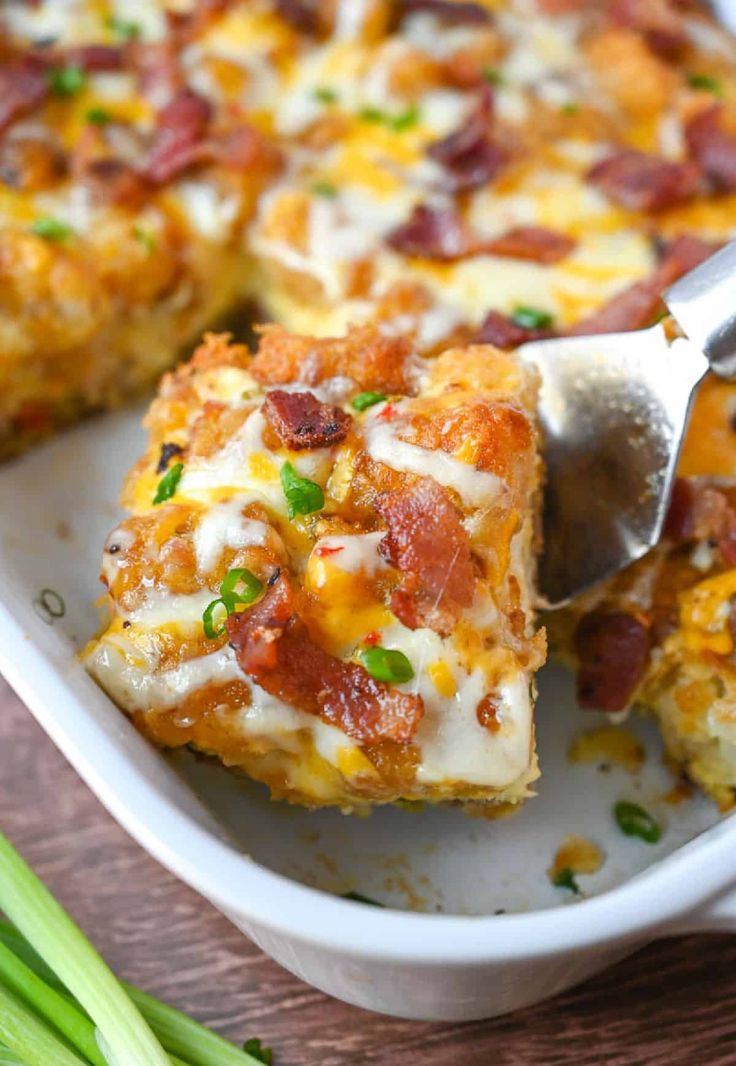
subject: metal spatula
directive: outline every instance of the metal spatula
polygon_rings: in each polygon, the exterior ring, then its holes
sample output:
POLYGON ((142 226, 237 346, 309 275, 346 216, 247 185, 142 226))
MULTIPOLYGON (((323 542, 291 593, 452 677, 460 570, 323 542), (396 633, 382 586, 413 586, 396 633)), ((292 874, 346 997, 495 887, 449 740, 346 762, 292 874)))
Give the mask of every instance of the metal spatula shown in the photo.
POLYGON ((547 471, 543 516, 544 548, 539 574, 540 591, 550 606, 560 606, 581 591, 644 555, 660 538, 693 392, 709 368, 721 377, 736 378, 736 245, 734 241, 677 282, 665 295, 665 303, 685 335, 670 340, 662 324, 644 331, 534 342, 521 347, 518 354, 538 367, 542 380, 539 414, 545 439, 544 452, 547 471))

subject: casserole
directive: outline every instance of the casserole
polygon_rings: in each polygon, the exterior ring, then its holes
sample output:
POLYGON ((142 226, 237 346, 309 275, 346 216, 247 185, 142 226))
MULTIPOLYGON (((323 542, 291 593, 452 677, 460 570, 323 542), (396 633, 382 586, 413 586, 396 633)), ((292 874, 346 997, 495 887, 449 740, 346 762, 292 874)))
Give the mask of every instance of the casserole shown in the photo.
POLYGON ((236 925, 285 967, 326 992, 363 1007, 410 1018, 457 1021, 508 1012, 565 989, 658 936, 700 929, 736 929, 735 821, 722 819, 704 797, 658 808, 668 822, 660 844, 651 846, 622 836, 610 819, 610 803, 623 796, 651 803, 673 783, 659 762, 654 735, 641 723, 636 728, 651 753, 638 779, 615 769, 602 774, 592 765, 571 766, 564 756, 570 733, 597 720, 574 711, 568 678, 549 667, 540 675, 539 744, 545 767, 538 800, 514 818, 492 823, 469 818, 451 810, 415 813, 388 809, 356 821, 331 812, 303 812, 268 802, 260 789, 186 757, 167 761, 144 741, 86 674, 74 656, 97 623, 90 605, 98 590, 87 563, 120 513, 115 502, 118 484, 139 451, 138 412, 88 422, 0 471, 0 667, 52 738, 115 817, 150 853, 226 913, 236 925), (595 838, 608 855, 600 872, 579 882, 594 897, 576 902, 545 878, 557 843, 569 831, 595 838), (371 907, 334 897, 353 889, 400 907, 412 902, 437 914, 371 907))

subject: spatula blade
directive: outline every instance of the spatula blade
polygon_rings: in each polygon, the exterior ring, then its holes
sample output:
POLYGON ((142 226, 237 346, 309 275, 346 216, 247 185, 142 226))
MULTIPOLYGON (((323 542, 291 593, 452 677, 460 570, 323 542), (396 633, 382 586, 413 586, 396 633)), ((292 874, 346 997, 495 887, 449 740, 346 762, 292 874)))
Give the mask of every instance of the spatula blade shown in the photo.
POLYGON ((544 550, 540 561, 539 582, 542 595, 550 606, 562 605, 580 592, 644 555, 660 538, 693 390, 708 368, 706 359, 685 337, 669 340, 662 324, 642 332, 568 338, 526 344, 519 349, 519 356, 538 367, 542 379, 539 414, 544 440, 546 475, 543 514, 544 550))

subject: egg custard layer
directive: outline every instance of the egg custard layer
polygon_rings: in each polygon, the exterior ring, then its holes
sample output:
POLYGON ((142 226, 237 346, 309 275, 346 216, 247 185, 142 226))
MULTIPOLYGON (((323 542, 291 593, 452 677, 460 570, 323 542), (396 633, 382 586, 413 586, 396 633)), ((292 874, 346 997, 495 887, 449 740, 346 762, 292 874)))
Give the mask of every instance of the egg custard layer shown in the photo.
POLYGON ((536 380, 513 356, 488 346, 446 351, 431 361, 418 357, 406 338, 391 338, 368 326, 352 329, 345 338, 319 340, 291 335, 276 326, 264 327, 255 357, 222 335, 208 335, 191 362, 165 378, 148 417, 150 447, 129 477, 124 499, 132 514, 108 536, 101 575, 109 594, 111 625, 85 652, 86 665, 107 692, 158 745, 191 745, 267 784, 273 796, 309 806, 337 805, 345 810, 401 800, 519 803, 537 776, 532 715, 533 675, 544 659, 544 634, 534 631, 531 606, 538 465, 534 416, 536 380))

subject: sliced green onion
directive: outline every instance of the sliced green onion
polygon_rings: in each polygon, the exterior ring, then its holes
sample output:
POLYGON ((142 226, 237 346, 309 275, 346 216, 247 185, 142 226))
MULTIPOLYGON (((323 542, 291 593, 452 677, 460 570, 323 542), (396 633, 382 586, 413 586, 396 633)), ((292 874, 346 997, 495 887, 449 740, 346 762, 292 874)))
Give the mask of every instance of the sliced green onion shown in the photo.
POLYGON ((141 28, 140 24, 114 16, 110 16, 107 20, 107 25, 118 40, 125 41, 133 40, 139 37, 141 33, 141 28))
POLYGON ((338 98, 336 91, 328 87, 321 86, 314 89, 313 96, 319 102, 325 104, 332 104, 337 102, 338 98))
POLYGON ((505 80, 504 76, 501 71, 496 68, 488 67, 483 72, 483 76, 486 81, 495 86, 500 86, 504 84, 505 80))
POLYGON ((313 182, 311 190, 314 195, 329 199, 333 199, 337 197, 338 193, 336 186, 331 183, 323 181, 313 182))
POLYGON ((235 568, 229 570, 222 582, 220 589, 220 595, 228 613, 232 613, 238 604, 248 605, 254 602, 263 589, 263 583, 249 570, 245 568, 235 568))
MULTIPOLYGON (((30 943, 35 947, 100 1030, 117 1062, 155 1066, 170 1066, 170 1061, 147 1025, 104 962, 81 932, 4 836, 0 832, 0 908, 30 943)), ((0 1040, 23 1057, 28 1057, 7 1038, 7 1034, 0 1030, 0 1040)), ((53 1066, 56 1060, 49 1056, 39 1061, 39 1066, 53 1066)), ((77 1064, 76 1055, 66 1061, 77 1064)), ((65 1060, 58 1058, 60 1066, 65 1060)))
POLYGON ((723 90, 720 81, 714 77, 703 73, 690 73, 687 78, 687 82, 689 86, 695 89, 706 91, 717 97, 723 96, 723 90))
POLYGON ((10 1050, 18 1055, 25 1066, 84 1066, 84 1061, 75 1054, 42 1022, 18 999, 0 983, 0 1039, 10 1050))
POLYGON ((52 92, 56 95, 65 97, 74 96, 82 90, 86 82, 86 75, 83 69, 75 63, 63 67, 53 68, 48 72, 48 81, 52 92))
POLYGON ((269 1047, 264 1047, 260 1038, 250 1038, 244 1042, 243 1047, 244 1051, 253 1058, 266 1066, 272 1066, 273 1060, 273 1050, 269 1047))
POLYGON ((33 602, 34 611, 50 626, 56 620, 64 617, 66 613, 66 605, 62 596, 54 590, 49 588, 45 588, 40 591, 39 595, 33 602))
POLYGON ((220 606, 221 607, 225 617, 230 613, 222 599, 218 598, 209 603, 205 609, 202 616, 204 633, 207 638, 211 640, 217 639, 225 634, 227 628, 224 620, 219 626, 215 621, 215 614, 220 606))
POLYGON ((341 898, 381 908, 386 906, 382 903, 358 892, 351 891, 349 892, 343 893, 341 898))
POLYGON ((62 221, 49 216, 45 216, 36 220, 31 227, 31 232, 38 236, 50 241, 61 242, 69 238, 73 233, 72 227, 62 221))
POLYGON ((573 871, 570 867, 564 867, 551 877, 551 882, 555 887, 568 889, 578 896, 581 893, 573 871))
POLYGON ((553 323, 553 318, 551 314, 543 310, 525 306, 520 306, 515 309, 511 316, 513 322, 522 328, 529 329, 547 329, 551 327, 553 323))
POLYGON ((361 661, 369 674, 376 679, 385 682, 409 682, 414 676, 414 670, 409 660, 404 653, 398 650, 385 648, 380 646, 374 646, 361 649, 360 654, 361 661))
POLYGON ((415 105, 411 105, 407 109, 392 117, 388 120, 388 124, 393 131, 400 132, 412 128, 418 124, 420 116, 419 108, 415 105))
POLYGON ((575 102, 569 101, 561 105, 560 110, 564 115, 573 116, 579 113, 580 105, 575 102))
POLYGON ((178 463, 173 465, 161 479, 158 484, 157 489, 152 501, 155 506, 171 499, 175 494, 184 469, 184 463, 178 463))
POLYGON ((87 110, 85 117, 86 122, 93 125, 103 126, 108 124, 111 120, 111 116, 109 112, 103 108, 95 107, 87 110))
POLYGON ((386 395, 380 392, 366 391, 358 394, 350 401, 353 408, 361 412, 377 404, 386 400, 386 395))
POLYGON ((662 832, 660 825, 647 811, 638 804, 626 801, 619 801, 614 808, 614 817, 621 831, 628 836, 634 836, 650 844, 655 844, 660 840, 662 832))
POLYGON ((324 494, 322 488, 314 482, 308 479, 300 477, 291 463, 287 461, 282 466, 280 472, 280 479, 288 507, 288 516, 291 520, 298 514, 306 515, 322 509, 324 505, 324 494))
POLYGON ((371 106, 362 108, 359 112, 359 116, 363 121, 375 124, 383 123, 386 119, 385 113, 381 109, 371 106))
POLYGON ((156 239, 151 233, 136 225, 133 230, 133 234, 135 238, 143 247, 149 256, 155 248, 156 244, 156 239))

